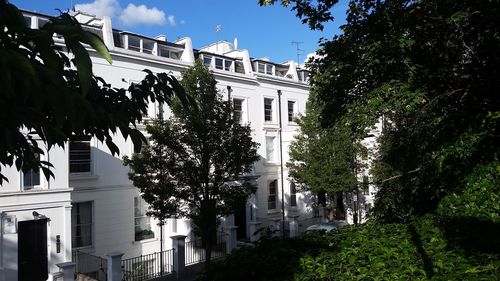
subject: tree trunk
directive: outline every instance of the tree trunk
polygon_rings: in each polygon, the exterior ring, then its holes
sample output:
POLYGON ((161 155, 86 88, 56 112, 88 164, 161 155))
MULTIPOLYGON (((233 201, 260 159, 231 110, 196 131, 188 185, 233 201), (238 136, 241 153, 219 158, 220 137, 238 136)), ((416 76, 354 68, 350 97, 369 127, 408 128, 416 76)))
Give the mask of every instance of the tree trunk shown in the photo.
POLYGON ((205 248, 205 270, 207 271, 209 269, 211 262, 211 257, 213 245, 210 243, 206 243, 205 248))
POLYGON ((205 269, 207 270, 210 265, 211 261, 212 248, 217 242, 217 227, 216 204, 216 200, 206 200, 201 202, 200 215, 200 221, 198 221, 198 226, 202 240, 205 251, 205 269))
POLYGON ((335 198, 336 196, 336 219, 339 220, 345 220, 345 211, 343 199, 343 192, 337 192, 335 198))

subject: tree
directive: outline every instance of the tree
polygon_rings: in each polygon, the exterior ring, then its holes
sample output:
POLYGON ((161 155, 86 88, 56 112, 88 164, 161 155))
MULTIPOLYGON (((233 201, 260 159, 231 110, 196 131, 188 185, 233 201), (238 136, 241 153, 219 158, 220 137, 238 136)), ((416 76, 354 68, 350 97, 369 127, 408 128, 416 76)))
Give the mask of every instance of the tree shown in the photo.
POLYGON ((345 127, 337 126, 333 128, 324 129, 320 125, 318 117, 320 112, 317 109, 314 87, 310 94, 306 107, 307 115, 301 116, 296 120, 300 128, 300 133, 295 137, 290 146, 290 160, 287 164, 290 176, 296 181, 301 184, 302 189, 311 191, 318 194, 318 200, 321 205, 325 204, 323 197, 327 194, 331 202, 335 201, 336 213, 335 217, 338 219, 345 219, 345 211, 343 199, 343 194, 357 189, 356 168, 357 164, 356 157, 357 151, 360 147, 352 142, 350 131, 345 127))
MULTIPOLYGON (((314 75, 311 83, 316 86, 321 113, 319 119, 325 128, 349 122, 356 132, 370 126, 381 116, 384 120, 380 150, 374 171, 376 181, 380 186, 375 206, 378 217, 386 221, 406 221, 412 217, 434 212, 441 201, 448 196, 462 193, 475 171, 483 171, 482 167, 497 166, 499 157, 500 100, 497 95, 500 84, 500 36, 499 1, 447 0, 412 1, 408 0, 377 1, 372 0, 350 1, 346 24, 342 28, 343 34, 323 43, 318 52, 320 56, 313 64, 314 75)), ((283 1, 284 4, 312 3, 308 1, 283 1)), ((335 2, 325 0, 317 2, 329 6, 335 2)), ((494 190, 484 188, 484 193, 490 193, 494 190)))
MULTIPOLYGON (((141 132, 134 127, 141 120, 150 100, 167 104, 175 91, 182 99, 182 87, 173 77, 165 74, 154 75, 149 70, 143 82, 130 86, 129 90, 113 88, 102 79, 92 74, 92 63, 84 44, 88 44, 111 64, 111 57, 105 45, 99 37, 82 29, 76 19, 65 13, 57 17, 51 17, 49 22, 39 29, 35 30, 28 27, 22 13, 13 5, 4 0, 0 0, 0 86, 1 90, 0 95, 0 165, 14 166, 25 171, 37 167, 41 168, 47 178, 54 175, 49 168, 53 166, 49 162, 37 160, 36 154, 43 154, 43 150, 39 147, 38 139, 49 149, 55 145, 62 146, 71 136, 78 135, 93 136, 105 143, 114 155, 119 152, 111 137, 119 130, 123 137, 131 139, 137 150, 145 139, 141 132), (53 38, 56 33, 64 38, 64 49, 56 45, 53 38), (67 55, 66 51, 72 53, 72 59, 67 55)), ((7 179, 0 172, 0 184, 7 179)))
MULTIPOLYGON (((292 6, 292 10, 296 13, 297 17, 301 18, 303 23, 307 23, 311 29, 323 30, 324 26, 323 23, 325 22, 334 20, 333 16, 330 11, 333 6, 338 3, 338 0, 322 0, 313 2, 309 0, 281 0, 281 5, 287 7, 292 6)), ((280 0, 259 0, 259 4, 262 6, 267 5, 273 5, 280 0)))
POLYGON ((253 163, 259 159, 257 152, 258 144, 252 141, 250 126, 242 125, 232 118, 230 101, 222 101, 222 95, 216 90, 216 81, 213 75, 199 60, 194 66, 183 73, 181 83, 186 91, 186 95, 192 99, 197 107, 179 106, 176 102, 172 107, 172 115, 167 121, 160 118, 147 126, 147 131, 150 135, 149 145, 131 158, 124 158, 124 164, 130 166, 131 170, 129 177, 140 190, 145 201, 150 204, 149 214, 162 221, 169 217, 183 217, 191 219, 202 239, 206 252, 206 266, 210 263, 212 246, 216 244, 216 231, 219 217, 233 212, 235 206, 246 201, 249 195, 255 191, 255 187, 248 182, 242 180, 242 176, 250 171, 253 163))

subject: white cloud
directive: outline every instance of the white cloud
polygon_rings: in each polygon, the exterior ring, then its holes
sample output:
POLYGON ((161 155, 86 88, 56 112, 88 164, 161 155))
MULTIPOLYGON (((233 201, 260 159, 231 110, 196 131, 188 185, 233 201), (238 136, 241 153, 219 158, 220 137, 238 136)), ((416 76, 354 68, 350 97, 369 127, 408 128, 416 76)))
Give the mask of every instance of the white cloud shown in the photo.
POLYGON ((119 13, 121 9, 118 0, 95 0, 94 2, 81 4, 76 4, 74 9, 81 11, 94 15, 99 16, 107 16, 112 17, 119 13))
POLYGON ((126 26, 143 25, 162 25, 167 23, 171 26, 176 26, 175 16, 171 15, 167 16, 165 12, 155 7, 149 8, 145 5, 136 5, 130 2, 125 9, 121 7, 118 0, 94 0, 94 2, 79 4, 75 4, 75 9, 84 12, 101 17, 102 16, 107 16, 119 19, 122 24, 126 26))
POLYGON ((169 15, 167 18, 169 25, 174 26, 176 26, 175 17, 173 15, 169 15))
POLYGON ((151 8, 147 8, 145 5, 141 5, 137 6, 131 3, 129 3, 127 7, 123 9, 119 17, 119 18, 123 24, 128 26, 137 25, 163 25, 166 20, 165 13, 155 7, 151 8))
POLYGON ((181 20, 180 23, 182 25, 183 25, 187 22, 185 20, 181 20))

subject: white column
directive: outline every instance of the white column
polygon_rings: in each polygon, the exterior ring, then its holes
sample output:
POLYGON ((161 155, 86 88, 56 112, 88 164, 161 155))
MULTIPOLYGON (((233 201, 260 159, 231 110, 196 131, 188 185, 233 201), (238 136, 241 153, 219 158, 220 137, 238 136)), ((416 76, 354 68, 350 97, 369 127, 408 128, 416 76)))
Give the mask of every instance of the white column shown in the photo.
POLYGON ((260 239, 260 231, 258 234, 257 232, 260 228, 261 222, 254 221, 256 222, 249 222, 250 242, 254 242, 260 239))
POLYGON ((177 276, 178 281, 183 275, 185 270, 185 240, 187 236, 183 235, 176 235, 174 236, 170 236, 171 240, 172 238, 172 243, 174 251, 173 256, 173 269, 177 276))
POLYGON ((62 249, 64 252, 64 260, 69 261, 73 260, 72 259, 72 249, 71 228, 71 210, 72 206, 71 205, 63 206, 64 210, 64 226, 62 242, 62 249))
POLYGON ((73 262, 67 262, 63 263, 60 263, 56 264, 60 269, 60 270, 63 274, 63 281, 74 281, 75 279, 75 270, 76 264, 73 262))
POLYGON ((226 230, 226 253, 230 254, 232 251, 232 250, 236 248, 237 244, 237 226, 229 226, 225 228, 226 230))
POLYGON ((125 254, 118 252, 112 252, 114 253, 110 253, 106 254, 107 260, 107 281, 122 281, 122 262, 121 257, 125 254))
POLYGON ((293 215, 289 216, 289 231, 290 231, 289 235, 290 237, 294 237, 298 235, 298 222, 297 220, 298 216, 296 215, 293 215))
POLYGON ((319 207, 320 223, 324 223, 328 222, 328 220, 326 212, 327 211, 326 207, 321 207, 323 206, 319 207))

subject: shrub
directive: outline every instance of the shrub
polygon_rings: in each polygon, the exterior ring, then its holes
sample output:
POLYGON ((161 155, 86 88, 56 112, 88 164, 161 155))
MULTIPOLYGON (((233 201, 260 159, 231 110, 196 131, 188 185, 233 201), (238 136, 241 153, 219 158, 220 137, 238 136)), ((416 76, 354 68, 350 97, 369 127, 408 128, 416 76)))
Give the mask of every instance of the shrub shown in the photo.
POLYGON ((346 227, 337 232, 327 233, 314 233, 287 240, 267 239, 260 241, 253 246, 238 249, 224 261, 213 266, 200 280, 271 280, 275 281, 294 280, 298 281, 313 280, 472 280, 499 280, 500 261, 499 242, 494 237, 500 234, 498 225, 492 222, 488 224, 444 219, 432 216, 428 216, 405 224, 383 224, 376 222, 371 222, 365 225, 346 227), (478 243, 474 243, 476 235, 485 231, 490 231, 492 239, 488 241, 489 248, 477 247, 478 243), (464 247, 465 243, 470 247, 464 247))

